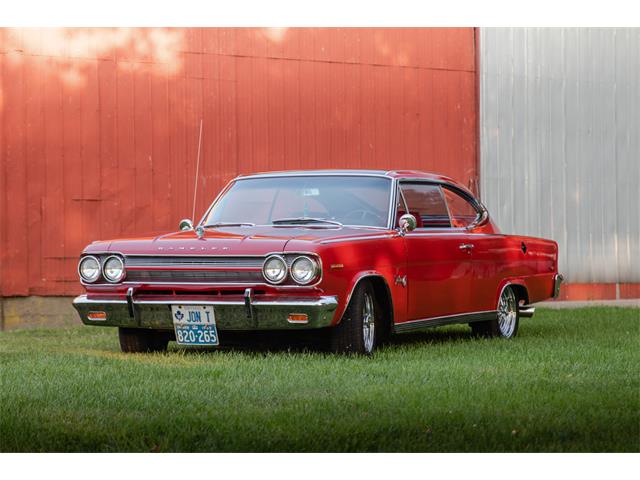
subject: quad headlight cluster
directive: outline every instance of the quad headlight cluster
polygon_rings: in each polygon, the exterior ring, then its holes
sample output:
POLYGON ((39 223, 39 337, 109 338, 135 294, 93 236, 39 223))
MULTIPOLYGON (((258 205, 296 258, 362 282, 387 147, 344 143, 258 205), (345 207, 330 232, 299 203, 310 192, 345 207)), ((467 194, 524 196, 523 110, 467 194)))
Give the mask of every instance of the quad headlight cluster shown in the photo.
POLYGON ((126 273, 123 261, 121 257, 114 255, 107 257, 101 262, 99 258, 89 255, 81 258, 78 267, 78 271, 81 278, 88 283, 95 283, 101 276, 107 281, 111 283, 117 283, 123 280, 126 273))
POLYGON ((319 263, 313 258, 306 256, 299 256, 295 258, 289 268, 285 259, 279 255, 271 255, 266 258, 262 269, 264 278, 271 284, 280 284, 286 280, 288 274, 290 273, 292 279, 299 285, 308 285, 318 278, 320 271, 319 263))

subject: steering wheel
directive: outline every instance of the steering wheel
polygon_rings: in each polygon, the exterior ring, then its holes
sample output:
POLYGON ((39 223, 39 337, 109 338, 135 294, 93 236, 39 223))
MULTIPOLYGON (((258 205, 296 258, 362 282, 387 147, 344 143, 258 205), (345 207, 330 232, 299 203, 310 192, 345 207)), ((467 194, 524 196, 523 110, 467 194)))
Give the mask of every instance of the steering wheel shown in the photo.
MULTIPOLYGON (((382 220, 380 216, 368 210, 362 209, 358 209, 348 212, 344 217, 345 219, 349 219, 358 220, 364 223, 368 216, 375 220, 374 224, 378 223, 382 220)), ((347 223, 349 222, 344 222, 347 223)))

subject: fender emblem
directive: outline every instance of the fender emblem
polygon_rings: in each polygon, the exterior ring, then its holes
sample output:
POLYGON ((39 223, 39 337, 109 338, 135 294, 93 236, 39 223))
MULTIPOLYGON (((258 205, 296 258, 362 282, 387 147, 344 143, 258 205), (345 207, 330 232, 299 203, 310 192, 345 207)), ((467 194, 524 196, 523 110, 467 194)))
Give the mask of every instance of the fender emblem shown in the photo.
POLYGON ((405 275, 401 276, 399 275, 395 277, 395 283, 396 285, 400 285, 404 287, 406 287, 407 283, 407 276, 405 275))

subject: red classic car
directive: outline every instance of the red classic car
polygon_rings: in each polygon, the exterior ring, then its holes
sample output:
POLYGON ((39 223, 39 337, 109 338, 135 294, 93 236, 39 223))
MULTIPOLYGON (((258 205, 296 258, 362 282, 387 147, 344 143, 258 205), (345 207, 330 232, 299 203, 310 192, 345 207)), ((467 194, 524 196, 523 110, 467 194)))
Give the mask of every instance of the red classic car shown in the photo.
POLYGON ((180 222, 180 231, 159 236, 94 242, 83 251, 77 268, 86 293, 73 300, 84 324, 117 326, 123 352, 160 351, 172 340, 184 345, 220 345, 227 331, 313 329, 336 352, 369 354, 392 333, 455 323, 468 323, 476 335, 512 338, 517 334, 520 318, 534 315, 532 303, 557 296, 562 279, 557 270, 558 248, 554 241, 500 233, 483 205, 463 186, 446 177, 414 171, 333 170, 323 171, 274 172, 237 177, 219 194, 195 229, 189 219, 180 222))

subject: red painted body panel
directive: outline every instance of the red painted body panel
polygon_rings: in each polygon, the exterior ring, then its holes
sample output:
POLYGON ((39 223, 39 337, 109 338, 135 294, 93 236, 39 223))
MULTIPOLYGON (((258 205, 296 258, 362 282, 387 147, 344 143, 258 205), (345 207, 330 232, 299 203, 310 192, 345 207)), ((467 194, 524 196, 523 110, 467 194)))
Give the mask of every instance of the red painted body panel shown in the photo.
MULTIPOLYGON (((495 311, 502 288, 507 284, 520 285, 527 296, 522 303, 534 303, 551 297, 558 263, 556 242, 550 240, 501 234, 493 223, 488 219, 475 228, 417 229, 403 235, 396 229, 365 227, 286 227, 276 226, 228 227, 206 230, 200 239, 194 231, 178 232, 155 236, 92 243, 85 250, 85 254, 120 253, 127 255, 192 255, 264 256, 271 253, 307 253, 317 255, 322 263, 322 278, 312 286, 254 284, 196 285, 175 284, 161 285, 140 283, 135 285, 136 295, 179 295, 210 292, 212 288, 240 297, 247 286, 254 288, 258 296, 298 295, 303 296, 331 295, 338 298, 338 307, 334 315, 333 324, 340 322, 355 286, 362 279, 373 276, 383 280, 391 296, 394 322, 398 323, 466 313, 495 311), (462 244, 473 244, 470 250, 459 249, 462 244), (400 279, 406 276, 406 286, 400 279)), ((90 298, 123 297, 128 285, 85 285, 90 298)), ((414 172, 377 172, 395 178, 421 179, 448 183, 460 188, 465 188, 446 177, 414 172)))
POLYGON ((553 241, 529 237, 489 234, 478 234, 473 236, 474 249, 471 255, 474 267, 475 288, 473 290, 473 304, 481 310, 496 309, 499 294, 505 284, 510 283, 521 285, 525 287, 528 295, 528 303, 534 303, 550 298, 553 292, 553 278, 557 271, 557 244, 553 241), (524 242, 526 248, 524 253, 522 246, 524 242))

